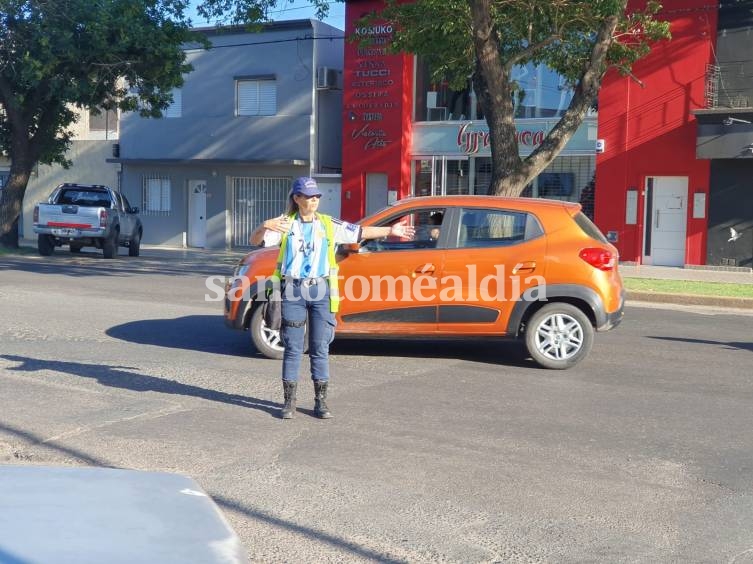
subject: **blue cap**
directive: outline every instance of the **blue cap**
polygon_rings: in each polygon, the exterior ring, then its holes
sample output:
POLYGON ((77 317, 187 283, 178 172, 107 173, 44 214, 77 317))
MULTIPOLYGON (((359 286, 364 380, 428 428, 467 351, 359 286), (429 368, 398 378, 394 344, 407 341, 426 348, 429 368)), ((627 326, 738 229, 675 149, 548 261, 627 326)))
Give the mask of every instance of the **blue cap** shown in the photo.
POLYGON ((317 183, 313 178, 307 177, 300 177, 295 179, 292 185, 291 196, 300 194, 306 196, 321 196, 322 194, 318 187, 317 183))

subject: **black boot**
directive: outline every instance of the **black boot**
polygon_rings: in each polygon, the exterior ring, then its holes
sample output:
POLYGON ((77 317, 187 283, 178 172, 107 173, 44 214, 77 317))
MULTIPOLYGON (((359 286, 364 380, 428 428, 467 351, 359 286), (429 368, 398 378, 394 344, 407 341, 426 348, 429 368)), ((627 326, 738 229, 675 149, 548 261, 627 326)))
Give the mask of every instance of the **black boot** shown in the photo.
POLYGON ((287 381, 283 380, 284 399, 285 403, 280 412, 281 418, 284 419, 291 419, 296 409, 296 401, 297 381, 287 381))
POLYGON ((315 395, 315 402, 314 413, 316 417, 324 419, 333 417, 328 408, 326 403, 327 393, 328 381, 314 381, 315 395))

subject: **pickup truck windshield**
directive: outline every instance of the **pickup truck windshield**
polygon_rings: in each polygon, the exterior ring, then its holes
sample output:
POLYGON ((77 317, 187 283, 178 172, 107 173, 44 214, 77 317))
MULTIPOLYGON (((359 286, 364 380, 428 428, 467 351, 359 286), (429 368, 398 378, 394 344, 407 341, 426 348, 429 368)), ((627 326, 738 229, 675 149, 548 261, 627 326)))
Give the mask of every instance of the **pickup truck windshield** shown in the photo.
POLYGON ((105 207, 109 208, 111 205, 110 197, 107 193, 99 190, 63 189, 57 200, 57 204, 64 205, 73 205, 97 207, 105 207))

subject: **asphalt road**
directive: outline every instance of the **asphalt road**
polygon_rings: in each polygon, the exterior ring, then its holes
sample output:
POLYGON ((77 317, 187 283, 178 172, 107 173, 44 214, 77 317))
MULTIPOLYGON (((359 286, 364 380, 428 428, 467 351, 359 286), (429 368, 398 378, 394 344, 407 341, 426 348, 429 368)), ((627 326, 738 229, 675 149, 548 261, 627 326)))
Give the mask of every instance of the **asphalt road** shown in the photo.
POLYGON ((77 257, 59 251, 52 257, 0 257, 0 464, 100 465, 179 472, 192 476, 215 498, 256 562, 753 562, 753 316, 749 313, 628 305, 625 322, 612 333, 599 334, 589 359, 565 372, 539 370, 505 344, 414 342, 334 342, 330 406, 336 418, 324 422, 312 417, 313 391, 306 380, 299 393, 300 411, 292 422, 275 417, 280 404, 279 363, 250 356, 245 334, 228 331, 221 320, 221 302, 205 302, 205 276, 230 274, 230 257, 215 263, 151 258, 106 260, 93 253, 77 257))

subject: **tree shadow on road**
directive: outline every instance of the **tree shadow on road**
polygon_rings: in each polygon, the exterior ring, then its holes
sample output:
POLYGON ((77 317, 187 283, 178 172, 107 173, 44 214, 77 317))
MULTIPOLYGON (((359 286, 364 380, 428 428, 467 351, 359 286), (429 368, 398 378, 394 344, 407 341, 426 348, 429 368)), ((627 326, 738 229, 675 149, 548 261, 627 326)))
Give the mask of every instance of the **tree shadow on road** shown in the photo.
POLYGON ((247 333, 229 330, 220 315, 193 315, 169 319, 151 319, 134 321, 112 327, 105 332, 108 336, 128 342, 177 349, 245 357, 251 356, 250 347, 247 333))
POLYGON ((651 339, 682 342, 694 344, 704 344, 721 346, 732 350, 745 350, 753 353, 753 342, 746 342, 742 341, 738 342, 728 341, 719 341, 707 339, 702 339, 679 337, 653 336, 647 336, 651 339))
POLYGON ((233 511, 268 525, 287 530, 320 543, 329 545, 362 559, 389 564, 395 564, 407 562, 376 551, 366 548, 342 538, 328 534, 313 528, 293 523, 276 517, 266 512, 248 506, 242 503, 215 493, 210 493, 211 498, 223 509, 233 511))
POLYGON ((281 404, 248 396, 228 393, 132 372, 133 367, 97 365, 71 362, 40 360, 21 356, 3 354, 0 358, 20 364, 5 370, 21 372, 36 372, 46 370, 65 373, 79 377, 93 379, 105 386, 140 392, 154 392, 194 397, 210 401, 220 402, 258 410, 278 417, 281 404))

